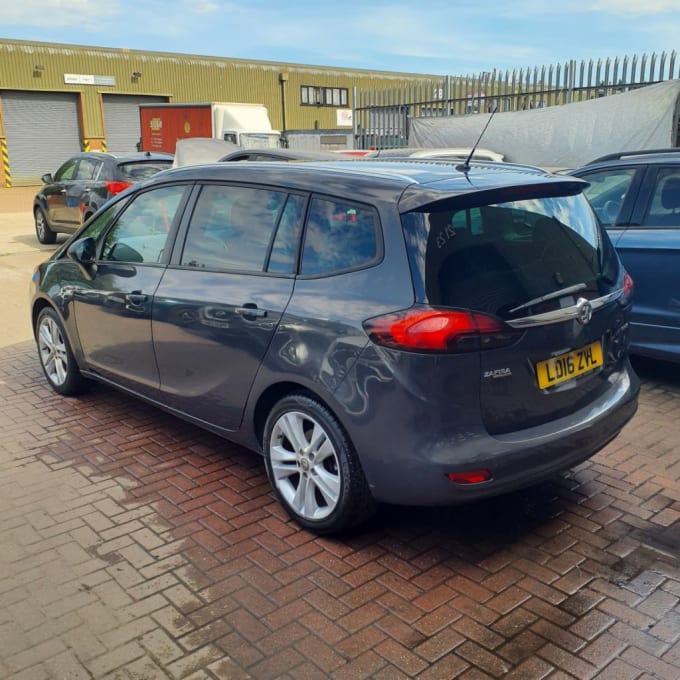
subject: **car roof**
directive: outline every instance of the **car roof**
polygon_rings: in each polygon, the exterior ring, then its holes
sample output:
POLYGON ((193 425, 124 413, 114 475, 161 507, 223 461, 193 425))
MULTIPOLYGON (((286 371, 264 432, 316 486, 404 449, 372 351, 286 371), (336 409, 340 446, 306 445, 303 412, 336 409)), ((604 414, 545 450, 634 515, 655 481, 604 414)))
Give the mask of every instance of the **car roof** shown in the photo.
POLYGON ((625 151, 609 154, 595 159, 582 166, 578 170, 586 168, 590 169, 594 166, 617 166, 624 163, 627 165, 646 165, 656 163, 675 163, 680 162, 680 148, 665 148, 659 149, 625 151))
POLYGON ((324 193, 327 187, 333 186, 333 193, 341 192, 351 195, 359 201, 373 202, 380 191, 383 199, 398 203, 400 212, 418 209, 435 202, 467 194, 485 194, 491 200, 499 191, 519 187, 514 200, 552 195, 572 195, 581 192, 587 183, 569 176, 556 176, 534 167, 501 163, 471 163, 467 171, 462 171, 459 164, 410 160, 394 162, 343 159, 331 161, 296 163, 278 163, 253 161, 245 163, 216 163, 176 168, 150 178, 144 185, 181 180, 188 181, 235 181, 284 187, 288 189, 324 193))
POLYGON ((156 160, 167 160, 172 161, 174 157, 173 154, 162 152, 153 152, 149 151, 143 152, 122 152, 108 151, 104 152, 100 151, 92 151, 88 152, 82 152, 74 155, 73 158, 93 157, 103 159, 112 159, 118 162, 149 161, 156 160))

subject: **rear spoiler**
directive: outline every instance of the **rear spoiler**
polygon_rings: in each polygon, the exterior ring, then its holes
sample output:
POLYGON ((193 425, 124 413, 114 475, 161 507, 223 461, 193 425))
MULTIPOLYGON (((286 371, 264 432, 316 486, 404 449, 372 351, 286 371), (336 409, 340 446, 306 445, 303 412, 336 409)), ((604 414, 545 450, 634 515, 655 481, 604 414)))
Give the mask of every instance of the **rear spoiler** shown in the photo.
POLYGON ((445 180, 427 185, 411 185, 405 189, 399 201, 399 212, 404 213, 413 211, 428 212, 436 205, 438 210, 454 210, 494 204, 548 197, 574 196, 580 193, 588 186, 587 182, 574 177, 558 178, 549 174, 520 185, 475 187, 473 182, 469 181, 461 185, 459 178, 450 182, 445 180))

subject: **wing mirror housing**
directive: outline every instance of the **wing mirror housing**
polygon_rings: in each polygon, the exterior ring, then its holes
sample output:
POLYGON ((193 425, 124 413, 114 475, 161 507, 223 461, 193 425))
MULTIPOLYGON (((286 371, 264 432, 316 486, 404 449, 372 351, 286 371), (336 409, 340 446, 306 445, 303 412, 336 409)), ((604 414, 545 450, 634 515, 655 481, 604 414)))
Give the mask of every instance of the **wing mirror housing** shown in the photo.
POLYGON ((86 237, 75 241, 68 247, 67 252, 68 257, 82 267, 86 274, 90 277, 96 261, 96 244, 94 239, 90 237, 86 237))

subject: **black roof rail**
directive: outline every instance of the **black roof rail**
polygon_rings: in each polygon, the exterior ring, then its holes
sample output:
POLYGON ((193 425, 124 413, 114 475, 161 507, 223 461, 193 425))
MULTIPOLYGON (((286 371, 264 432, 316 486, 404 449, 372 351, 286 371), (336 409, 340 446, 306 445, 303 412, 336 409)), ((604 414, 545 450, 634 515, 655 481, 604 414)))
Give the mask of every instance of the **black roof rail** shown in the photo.
POLYGON ((651 155, 668 154, 675 153, 680 155, 680 147, 671 147, 673 148, 653 149, 648 149, 633 151, 626 151, 614 153, 599 157, 587 163, 588 165, 611 160, 619 160, 630 157, 639 157, 651 155))

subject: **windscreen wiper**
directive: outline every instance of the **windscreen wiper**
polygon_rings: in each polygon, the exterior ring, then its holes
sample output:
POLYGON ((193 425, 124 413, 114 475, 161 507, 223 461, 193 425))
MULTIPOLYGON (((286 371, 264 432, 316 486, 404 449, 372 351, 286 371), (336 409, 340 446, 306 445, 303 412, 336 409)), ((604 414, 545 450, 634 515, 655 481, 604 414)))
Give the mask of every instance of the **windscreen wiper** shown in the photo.
POLYGON ((531 307, 542 302, 572 294, 588 288, 588 286, 584 283, 579 283, 544 295, 540 297, 538 297, 509 310, 511 314, 523 309, 531 307))

